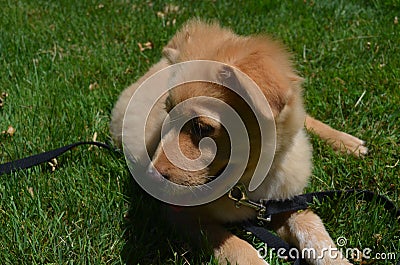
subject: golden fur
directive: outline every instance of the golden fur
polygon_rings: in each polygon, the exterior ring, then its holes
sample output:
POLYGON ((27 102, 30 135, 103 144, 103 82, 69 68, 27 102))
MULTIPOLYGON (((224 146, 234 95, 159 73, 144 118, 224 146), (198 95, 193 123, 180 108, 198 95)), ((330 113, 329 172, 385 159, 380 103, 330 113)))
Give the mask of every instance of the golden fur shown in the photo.
MULTIPOLYGON (((122 122, 130 97, 142 82, 156 72, 172 64, 192 60, 211 60, 225 63, 233 68, 228 70, 234 74, 234 68, 246 73, 260 88, 270 104, 275 121, 277 133, 277 148, 271 169, 260 187, 248 195, 252 200, 256 201, 262 198, 269 199, 285 199, 301 193, 307 184, 312 168, 311 155, 312 149, 305 131, 304 126, 331 143, 336 150, 352 153, 357 156, 367 152, 364 142, 348 134, 335 130, 306 114, 303 104, 301 84, 302 80, 293 68, 288 54, 281 44, 265 36, 253 36, 245 37, 234 34, 231 30, 222 28, 216 23, 207 24, 193 19, 182 27, 163 50, 163 58, 141 78, 122 93, 112 113, 111 132, 116 144, 121 145, 122 122)), ((162 121, 166 116, 169 109, 181 102, 197 96, 207 96, 220 99, 232 106, 246 122, 246 128, 249 132, 251 153, 248 165, 240 181, 248 186, 259 152, 260 135, 257 131, 257 124, 249 109, 238 96, 216 84, 192 83, 176 87, 156 104, 146 126, 147 146, 154 166, 161 175, 176 183, 186 185, 195 185, 207 182, 209 177, 219 173, 228 163, 227 134, 215 120, 204 118, 197 119, 193 128, 183 128, 178 137, 173 139, 165 135, 164 147, 160 145, 159 133, 162 121), (178 141, 184 155, 193 159, 199 156, 198 138, 193 130, 200 130, 215 140, 218 148, 217 156, 211 165, 204 169, 193 172, 177 168, 167 159, 163 148, 167 148, 169 142, 178 141)), ((223 223, 241 221, 254 217, 255 212, 247 207, 236 208, 234 204, 226 195, 206 205, 184 209, 181 213, 173 213, 175 222, 181 222, 195 230, 204 230, 209 241, 213 246, 215 255, 223 265, 228 261, 232 264, 267 264, 264 260, 258 258, 256 250, 248 243, 231 234, 222 227, 223 223), (193 228, 200 223, 201 227, 193 228)), ((319 254, 323 248, 335 247, 318 216, 308 210, 283 216, 272 221, 272 225, 280 236, 300 248, 315 248, 319 254)), ((350 264, 340 255, 336 260, 326 256, 322 260, 312 259, 307 260, 312 264, 350 264)), ((184 106, 184 111, 196 111, 197 105, 184 106)), ((126 117, 125 123, 135 125, 135 117, 126 117)), ((126 144, 135 144, 134 131, 126 144)), ((226 71, 226 69, 216 69, 216 71, 226 71)))

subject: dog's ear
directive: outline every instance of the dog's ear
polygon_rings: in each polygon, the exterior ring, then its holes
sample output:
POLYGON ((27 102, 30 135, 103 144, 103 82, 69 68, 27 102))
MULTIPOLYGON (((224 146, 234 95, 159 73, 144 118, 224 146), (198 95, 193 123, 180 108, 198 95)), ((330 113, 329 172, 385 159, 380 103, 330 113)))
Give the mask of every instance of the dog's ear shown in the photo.
POLYGON ((164 57, 168 60, 170 64, 174 64, 177 63, 180 53, 176 48, 171 48, 173 47, 165 46, 162 52, 164 57))
POLYGON ((170 64, 174 64, 178 62, 179 60, 180 54, 180 50, 185 47, 186 44, 190 42, 191 37, 190 36, 189 30, 187 24, 183 29, 176 34, 164 48, 162 52, 164 57, 168 60, 170 64))

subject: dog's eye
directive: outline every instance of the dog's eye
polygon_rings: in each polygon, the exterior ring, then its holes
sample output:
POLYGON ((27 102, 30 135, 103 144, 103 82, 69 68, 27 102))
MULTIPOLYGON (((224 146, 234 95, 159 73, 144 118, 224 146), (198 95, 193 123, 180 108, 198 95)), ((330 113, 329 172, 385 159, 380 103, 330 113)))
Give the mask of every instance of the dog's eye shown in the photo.
POLYGON ((214 133, 215 129, 213 126, 199 122, 197 119, 193 119, 191 125, 191 133, 195 136, 199 138, 207 137, 212 135, 214 133))

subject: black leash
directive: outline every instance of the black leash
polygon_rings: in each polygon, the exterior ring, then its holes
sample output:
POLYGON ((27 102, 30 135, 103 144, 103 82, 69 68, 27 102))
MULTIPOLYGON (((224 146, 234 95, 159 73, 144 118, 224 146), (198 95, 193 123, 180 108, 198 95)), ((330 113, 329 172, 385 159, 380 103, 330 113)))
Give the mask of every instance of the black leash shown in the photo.
MULTIPOLYGON (((242 224, 243 229, 251 233, 264 243, 266 243, 267 247, 272 250, 279 255, 279 257, 284 259, 288 261, 293 261, 295 265, 304 265, 308 264, 303 258, 293 255, 293 253, 299 253, 296 247, 290 245, 279 237, 275 235, 263 226, 260 225, 251 221, 247 221, 242 224)), ((260 253, 259 254, 267 256, 268 253, 260 253)), ((264 251, 267 252, 267 248, 264 247, 264 251)))
POLYGON ((316 201, 322 202, 325 200, 343 196, 347 197, 353 195, 357 196, 360 199, 369 202, 376 200, 376 202, 384 207, 388 211, 392 212, 398 220, 400 213, 400 209, 397 209, 396 205, 391 201, 384 196, 380 195, 368 190, 357 190, 351 189, 349 190, 334 190, 318 192, 309 193, 296 196, 291 199, 283 200, 269 200, 260 202, 266 207, 265 215, 267 216, 274 215, 291 211, 304 210, 308 208, 308 206, 316 201))
POLYGON ((4 174, 8 174, 17 170, 26 169, 49 161, 76 147, 82 145, 93 145, 107 149, 112 151, 119 152, 118 150, 111 146, 107 144, 99 142, 91 141, 85 141, 83 142, 79 142, 75 143, 59 148, 49 151, 34 155, 21 159, 5 163, 6 164, 0 164, 0 175, 4 174))
POLYGON ((304 210, 308 209, 310 205, 316 201, 322 202, 329 199, 330 200, 339 197, 348 197, 354 194, 358 198, 368 202, 375 201, 384 207, 387 211, 392 212, 396 219, 400 222, 400 211, 393 202, 383 196, 367 190, 335 190, 309 193, 296 196, 290 199, 282 200, 261 200, 257 202, 252 201, 248 198, 245 186, 242 184, 238 184, 227 194, 235 203, 237 207, 243 206, 252 208, 258 212, 257 220, 249 221, 242 223, 243 228, 251 233, 263 242, 267 244, 268 248, 273 249, 276 253, 279 249, 279 256, 283 257, 289 261, 294 261, 294 265, 298 265, 307 264, 305 260, 301 257, 291 255, 291 253, 300 253, 295 247, 291 246, 283 240, 272 233, 264 226, 256 222, 270 222, 275 215, 286 213, 293 213, 300 210, 304 210))
POLYGON ((282 200, 269 200, 261 199, 260 201, 256 202, 249 199, 246 188, 243 184, 239 183, 231 189, 228 194, 228 197, 234 201, 237 207, 243 206, 251 208, 258 212, 257 219, 263 221, 270 222, 273 215, 307 209, 309 205, 315 202, 315 200, 323 202, 324 200, 342 196, 357 195, 361 200, 370 201, 376 200, 379 204, 383 205, 386 210, 391 211, 395 214, 396 218, 399 218, 400 214, 400 209, 397 209, 395 204, 384 196, 376 194, 374 192, 367 190, 334 190, 310 193, 294 196, 293 198, 282 200))

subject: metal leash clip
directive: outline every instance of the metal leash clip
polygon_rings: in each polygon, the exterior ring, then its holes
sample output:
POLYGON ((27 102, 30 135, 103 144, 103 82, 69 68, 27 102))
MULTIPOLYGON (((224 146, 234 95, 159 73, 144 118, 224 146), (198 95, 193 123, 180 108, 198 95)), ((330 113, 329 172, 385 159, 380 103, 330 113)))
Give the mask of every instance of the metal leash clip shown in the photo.
POLYGON ((237 183, 230 191, 229 190, 228 197, 234 201, 235 201, 235 205, 238 209, 241 206, 245 206, 253 209, 258 212, 257 219, 258 219, 262 221, 269 222, 271 221, 271 215, 265 216, 266 208, 263 204, 252 201, 248 198, 245 185, 241 183, 237 183))

